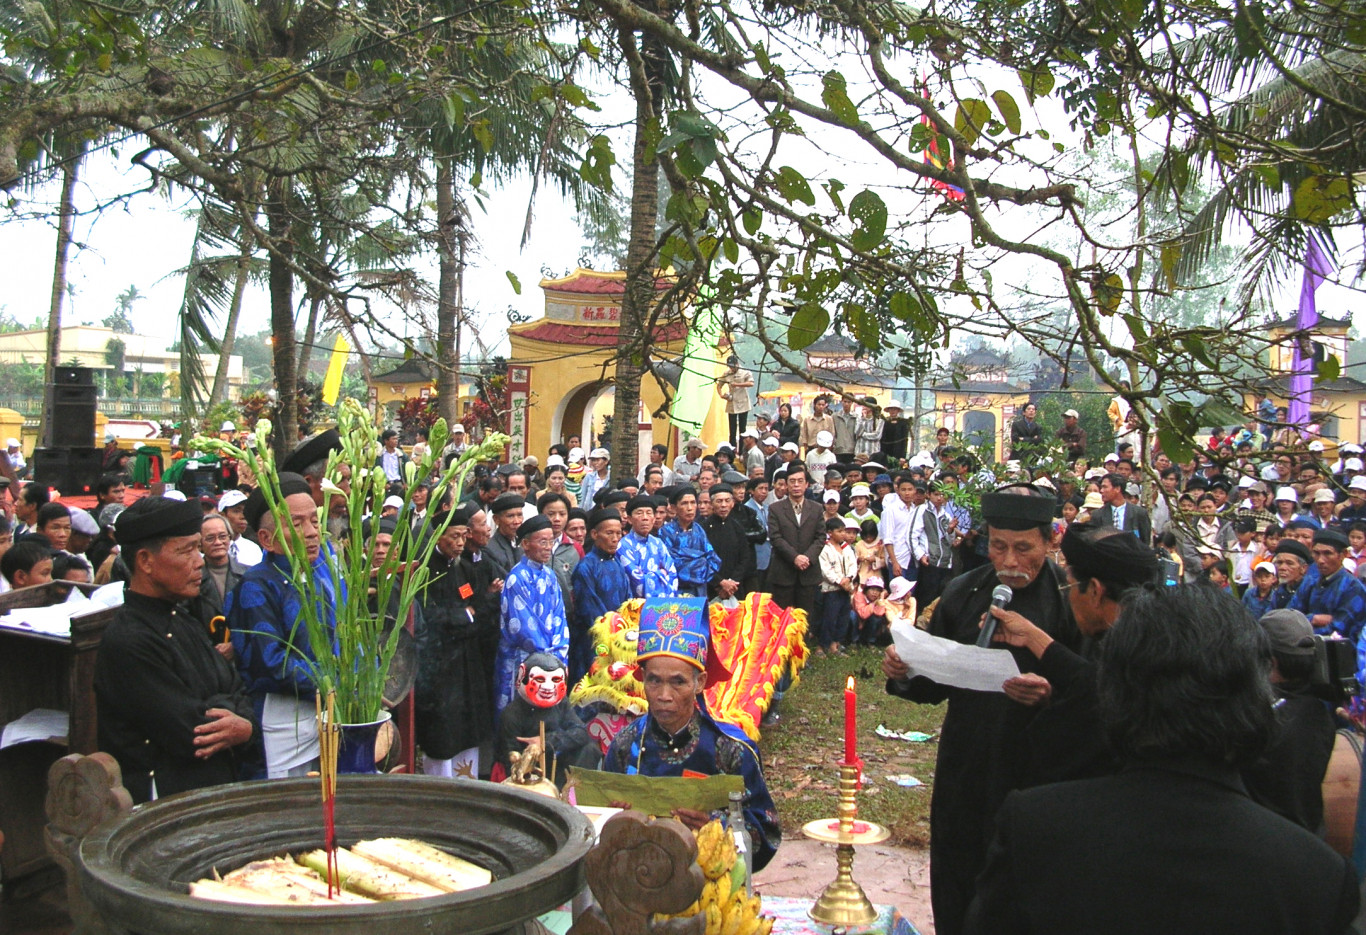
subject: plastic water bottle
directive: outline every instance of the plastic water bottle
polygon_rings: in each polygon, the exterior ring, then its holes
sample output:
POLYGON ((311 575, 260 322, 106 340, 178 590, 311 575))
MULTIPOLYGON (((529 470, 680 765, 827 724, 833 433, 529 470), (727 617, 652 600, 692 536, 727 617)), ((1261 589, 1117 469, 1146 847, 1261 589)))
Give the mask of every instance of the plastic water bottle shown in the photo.
POLYGON ((737 853, 737 859, 742 861, 745 869, 746 896, 753 896, 753 847, 751 835, 745 823, 742 805, 742 791, 730 791, 729 796, 729 807, 728 820, 737 853))

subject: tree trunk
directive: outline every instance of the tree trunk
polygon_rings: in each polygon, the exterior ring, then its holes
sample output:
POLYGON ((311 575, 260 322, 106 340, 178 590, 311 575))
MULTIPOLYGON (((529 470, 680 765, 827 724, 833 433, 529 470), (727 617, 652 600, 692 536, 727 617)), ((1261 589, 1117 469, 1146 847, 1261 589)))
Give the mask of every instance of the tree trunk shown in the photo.
POLYGON ((225 333, 220 343, 220 353, 208 402, 208 408, 211 409, 226 398, 227 392, 229 362, 235 342, 235 335, 245 290, 249 277, 251 250, 244 246, 239 254, 232 298, 225 323, 225 333))
MULTIPOLYGON (((620 318, 613 415, 612 474, 617 478, 637 475, 640 386, 646 363, 645 356, 652 337, 645 329, 655 297, 655 267, 654 254, 658 208, 659 167, 649 143, 649 127, 658 117, 657 103, 663 86, 657 77, 661 73, 658 48, 651 51, 647 41, 643 71, 631 67, 631 85, 636 104, 635 135, 632 163, 632 188, 625 282, 620 318)), ((618 36, 628 61, 638 56, 633 34, 623 29, 618 36)))
POLYGON ((290 235, 289 182, 275 179, 269 184, 270 193, 265 206, 269 232, 273 243, 269 256, 269 284, 275 388, 278 394, 274 423, 274 448, 277 459, 283 460, 298 442, 298 418, 295 328, 293 296, 293 272, 286 259, 293 253, 290 235))
POLYGON ((300 380, 307 382, 313 349, 316 342, 319 315, 323 300, 323 295, 311 295, 309 302, 309 315, 303 344, 300 348, 299 353, 298 374, 300 380))
MULTIPOLYGON (((47 332, 47 354, 44 379, 44 402, 39 436, 43 447, 51 447, 54 424, 54 414, 52 410, 52 393, 48 391, 55 379, 55 372, 60 363, 60 336, 62 305, 66 293, 68 258, 74 223, 74 190, 85 148, 83 144, 78 153, 64 165, 57 236, 47 332)), ((89 444, 96 444, 93 437, 89 444)))
POLYGON ((438 415, 446 420, 448 426, 459 422, 459 366, 456 334, 462 312, 463 296, 460 286, 463 261, 463 218, 456 203, 454 178, 449 157, 437 157, 436 195, 439 245, 439 280, 437 314, 437 399, 438 415))

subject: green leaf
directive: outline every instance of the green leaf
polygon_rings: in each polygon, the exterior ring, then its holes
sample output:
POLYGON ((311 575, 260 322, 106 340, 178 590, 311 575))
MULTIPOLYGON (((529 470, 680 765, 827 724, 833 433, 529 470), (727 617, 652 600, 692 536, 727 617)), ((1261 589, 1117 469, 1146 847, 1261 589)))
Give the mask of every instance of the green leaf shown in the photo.
POLYGON ((824 335, 830 324, 830 314, 821 306, 813 301, 799 307, 792 315, 787 334, 787 345, 793 350, 803 350, 824 335))
POLYGON ((823 186, 828 196, 839 212, 844 213, 846 209, 840 194, 846 187, 843 182, 838 179, 832 178, 823 186))
POLYGON ((737 244, 732 238, 725 238, 721 243, 721 249, 728 262, 733 265, 738 262, 739 254, 739 249, 737 244))
POLYGON ((612 187, 611 168, 617 160, 612 150, 610 141, 605 135, 598 135, 591 142, 579 170, 580 177, 587 182, 609 192, 612 187))
POLYGON ((857 303, 849 302, 842 305, 842 311, 846 321, 858 342, 866 348, 875 351, 881 348, 880 331, 875 317, 867 312, 863 305, 857 303))
POLYGON ((781 196, 790 204, 795 201, 799 201, 809 206, 814 206, 815 198, 811 188, 805 176, 790 166, 783 166, 779 170, 774 182, 781 196))
POLYGON ((509 269, 505 274, 513 288, 515 294, 521 295, 521 286, 519 278, 511 271, 509 269))
POLYGON ((956 130, 964 136, 969 146, 973 145, 980 137, 982 130, 992 118, 990 108, 985 102, 978 99, 968 99, 961 102, 955 114, 954 124, 956 130))
POLYGON ((1117 273, 1112 273, 1093 285, 1093 297, 1100 308, 1103 314, 1112 314, 1117 311, 1123 298, 1125 287, 1124 281, 1117 273))
POLYGON ((1182 463, 1192 460, 1195 454, 1193 445, 1188 437, 1170 426, 1160 425, 1157 430, 1158 439, 1162 450, 1174 463, 1182 463))
POLYGON ((1017 104, 1009 93, 1003 90, 997 90, 991 96, 1004 123, 1011 134, 1017 135, 1021 133, 1022 127, 1020 112, 1017 104))
POLYGON ((854 126, 860 121, 857 109, 847 94, 847 84, 844 76, 837 71, 832 70, 823 76, 822 102, 845 125, 854 126))
POLYGON ((896 318, 909 324, 916 322, 924 313, 920 303, 912 294, 900 291, 892 294, 889 301, 889 311, 896 318))
POLYGON ((1308 177, 1298 185, 1294 193, 1292 205, 1295 216, 1299 219, 1311 224, 1323 224, 1350 206, 1352 193, 1350 180, 1341 176, 1316 175, 1308 177))
POLYGON ((1044 64, 1030 70, 1019 70, 1018 73, 1029 104, 1033 105, 1037 98, 1047 96, 1055 86, 1055 80, 1050 70, 1044 64))
POLYGON ((866 252, 873 250, 883 242, 888 218, 888 210, 882 198, 871 190, 863 190, 852 199, 849 206, 849 216, 856 224, 850 239, 855 250, 866 252))
POLYGON ((741 217, 741 221, 746 233, 752 236, 758 232, 762 224, 763 216, 762 212, 756 208, 751 208, 744 211, 741 217))
POLYGON ((1337 380, 1341 374, 1341 366, 1337 357, 1329 354, 1322 362, 1317 369, 1316 378, 1321 381, 1330 381, 1337 380))
POLYGON ((1160 263, 1162 271, 1169 289, 1176 285, 1176 268, 1181 258, 1183 251, 1183 247, 1180 241, 1170 241, 1162 244, 1160 251, 1160 263))

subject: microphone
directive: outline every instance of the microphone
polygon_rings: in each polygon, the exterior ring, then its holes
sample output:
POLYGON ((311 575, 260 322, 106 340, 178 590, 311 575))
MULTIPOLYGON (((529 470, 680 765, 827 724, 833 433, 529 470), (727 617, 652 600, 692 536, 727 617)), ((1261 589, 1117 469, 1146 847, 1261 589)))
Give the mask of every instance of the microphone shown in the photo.
MULTIPOLYGON (((989 647, 992 641, 998 620, 988 612, 983 615, 983 622, 976 643, 977 647, 989 647)), ((1002 584, 993 589, 992 596, 992 607, 1004 607, 1013 599, 1013 591, 1009 586, 1002 584)))

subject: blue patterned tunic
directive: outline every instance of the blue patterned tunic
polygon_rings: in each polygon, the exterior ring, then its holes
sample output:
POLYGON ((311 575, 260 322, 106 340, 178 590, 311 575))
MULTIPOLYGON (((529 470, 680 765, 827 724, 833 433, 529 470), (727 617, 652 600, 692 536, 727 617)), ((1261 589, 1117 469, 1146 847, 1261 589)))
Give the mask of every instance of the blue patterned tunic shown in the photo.
POLYGON ((632 597, 632 579, 619 553, 608 555, 594 545, 575 566, 572 578, 574 602, 574 617, 570 629, 570 684, 575 684, 590 669, 595 653, 589 631, 597 618, 618 608, 632 597))
MULTIPOLYGON (((623 728, 614 739, 606 755, 603 768, 612 772, 664 777, 677 777, 691 774, 714 775, 742 775, 745 786, 743 808, 746 825, 754 845, 753 867, 756 872, 766 866, 775 854, 781 840, 781 831, 774 803, 767 788, 757 750, 738 728, 715 721, 700 708, 686 727, 672 737, 648 714, 623 728)), ((723 812, 712 817, 725 817, 723 812)))
POLYGON ((685 531, 676 518, 666 523, 660 530, 660 538, 666 546, 674 561, 680 590, 706 597, 712 578, 720 571, 721 561, 700 525, 695 522, 685 531))
POLYGON ((536 652, 551 653, 568 665, 569 645, 569 632, 562 592, 554 572, 548 567, 524 557, 507 575, 501 597, 501 628, 495 664, 495 710, 499 712, 510 703, 515 693, 517 669, 526 656, 536 652))
POLYGON ((660 538, 654 536, 640 537, 633 531, 626 534, 622 539, 617 553, 625 565, 631 578, 634 597, 641 598, 678 596, 679 592, 678 574, 672 557, 668 548, 660 538))

